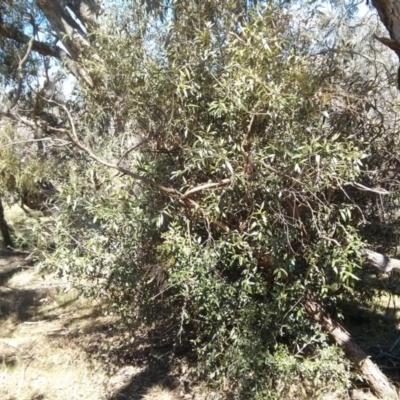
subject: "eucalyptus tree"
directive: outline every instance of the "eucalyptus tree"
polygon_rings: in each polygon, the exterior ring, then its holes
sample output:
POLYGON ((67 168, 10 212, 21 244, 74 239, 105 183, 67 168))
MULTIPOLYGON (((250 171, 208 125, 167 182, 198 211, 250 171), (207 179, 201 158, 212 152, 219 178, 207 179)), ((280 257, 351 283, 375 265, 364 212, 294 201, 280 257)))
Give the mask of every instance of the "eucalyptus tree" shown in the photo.
MULTIPOLYGON (((379 15, 382 22, 388 31, 390 38, 379 36, 375 36, 380 42, 392 50, 393 50, 400 60, 400 7, 399 3, 394 0, 372 0, 372 3, 378 12, 379 15)), ((400 91, 400 68, 399 66, 398 81, 398 87, 400 91)))

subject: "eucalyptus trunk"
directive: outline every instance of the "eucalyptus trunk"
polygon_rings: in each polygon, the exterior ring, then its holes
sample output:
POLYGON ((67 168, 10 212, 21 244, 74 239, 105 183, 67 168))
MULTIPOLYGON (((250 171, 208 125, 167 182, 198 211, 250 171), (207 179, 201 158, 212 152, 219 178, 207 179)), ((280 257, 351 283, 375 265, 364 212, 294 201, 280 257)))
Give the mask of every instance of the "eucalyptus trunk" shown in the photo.
MULTIPOLYGON (((397 0, 372 0, 372 3, 377 10, 380 18, 382 22, 385 26, 388 31, 390 38, 386 38, 380 37, 375 36, 375 38, 388 47, 394 51, 400 59, 400 2, 397 0)), ((398 87, 400 90, 400 68, 399 66, 398 81, 398 87)))
POLYGON ((6 221, 4 214, 4 210, 2 202, 0 197, 0 229, 3 239, 3 247, 7 249, 13 247, 13 242, 11 238, 10 228, 9 227, 6 221))

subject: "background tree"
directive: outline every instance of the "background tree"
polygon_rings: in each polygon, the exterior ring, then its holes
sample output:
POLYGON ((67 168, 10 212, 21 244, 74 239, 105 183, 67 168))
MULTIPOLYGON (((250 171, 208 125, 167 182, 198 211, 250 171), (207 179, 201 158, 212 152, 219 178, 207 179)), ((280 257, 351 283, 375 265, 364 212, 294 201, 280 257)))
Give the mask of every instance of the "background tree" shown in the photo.
MULTIPOLYGON (((390 0, 373 0, 372 3, 378 12, 379 15, 382 22, 388 31, 391 39, 383 37, 377 36, 376 35, 376 39, 389 48, 394 51, 396 55, 400 58, 400 36, 399 32, 400 24, 400 10, 399 5, 396 1, 390 0)), ((398 87, 400 90, 400 70, 399 68, 398 79, 398 87)))
POLYGON ((3 241, 3 247, 7 249, 8 248, 13 248, 13 242, 11 238, 11 236, 10 229, 4 216, 4 208, 0 198, 0 230, 2 235, 3 241))

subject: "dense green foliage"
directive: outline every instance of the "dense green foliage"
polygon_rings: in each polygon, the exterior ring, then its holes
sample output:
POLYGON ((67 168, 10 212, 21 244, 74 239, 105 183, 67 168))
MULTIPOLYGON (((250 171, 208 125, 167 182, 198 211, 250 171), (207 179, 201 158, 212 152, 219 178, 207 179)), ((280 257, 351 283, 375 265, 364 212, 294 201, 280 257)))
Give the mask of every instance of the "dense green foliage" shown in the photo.
POLYGON ((220 387, 226 386, 244 398, 272 398, 306 395, 311 385, 314 396, 349 385, 350 373, 341 351, 327 344, 327 338, 305 313, 304 302, 311 298, 333 311, 339 298, 351 297, 365 241, 363 225, 375 211, 374 194, 359 190, 378 181, 379 156, 396 130, 389 117, 382 122, 367 93, 379 85, 360 73, 356 77, 347 51, 352 45, 344 42, 331 53, 326 47, 333 37, 321 18, 311 29, 305 29, 307 21, 271 3, 238 13, 236 1, 175 2, 174 13, 160 20, 137 5, 104 13, 95 44, 83 62, 96 84, 94 89, 83 89, 61 109, 72 142, 80 144, 54 150, 46 170, 58 190, 56 221, 50 248, 44 249, 45 262, 72 276, 87 294, 107 298, 128 322, 138 318, 164 328, 177 343, 190 344, 198 356, 197 373, 220 387), (106 167, 110 162, 138 175, 139 179, 106 167), (375 139, 384 124, 386 135, 375 139))
MULTIPOLYGON (((199 371, 208 372, 215 382, 235 381, 245 394, 249 387, 262 394, 280 381, 282 393, 289 390, 295 375, 303 376, 299 349, 325 341, 304 314, 302 302, 309 296, 328 301, 340 285, 347 285, 359 260, 361 245, 359 237, 350 221, 353 207, 340 188, 359 179, 362 147, 326 121, 332 99, 324 77, 332 68, 324 57, 310 57, 308 37, 300 37, 300 46, 292 40, 290 16, 273 7, 254 12, 243 26, 237 27, 228 6, 211 10, 214 22, 206 18, 208 2, 183 11, 179 19, 165 26, 165 37, 154 37, 150 23, 138 16, 138 21, 127 21, 126 31, 107 32, 98 41, 104 63, 93 65, 98 76, 98 86, 85 97, 86 121, 74 121, 82 141, 88 142, 104 158, 117 158, 121 152, 121 135, 139 133, 149 140, 123 161, 125 166, 163 185, 191 195, 180 197, 158 193, 128 178, 100 176, 105 181, 99 190, 80 196, 81 184, 69 193, 71 213, 63 214, 56 255, 58 264, 79 277, 86 276, 96 284, 90 289, 111 295, 119 311, 129 318, 137 315, 137 304, 164 324, 158 307, 169 305, 169 325, 175 329, 177 340, 188 341, 197 348, 201 361, 199 371), (74 242, 61 233, 77 216, 98 221, 98 229, 87 232, 75 223, 74 242), (103 126, 112 115, 115 131, 104 132, 103 126), (216 183, 216 188, 199 190, 205 183, 216 183), (285 384, 284 376, 292 377, 285 384)), ((322 388, 346 383, 346 369, 332 375, 333 368, 321 374, 315 386, 322 388)), ((313 380, 321 366, 309 363, 308 379, 313 380)), ((313 350, 322 357, 324 350, 317 347, 313 350)))

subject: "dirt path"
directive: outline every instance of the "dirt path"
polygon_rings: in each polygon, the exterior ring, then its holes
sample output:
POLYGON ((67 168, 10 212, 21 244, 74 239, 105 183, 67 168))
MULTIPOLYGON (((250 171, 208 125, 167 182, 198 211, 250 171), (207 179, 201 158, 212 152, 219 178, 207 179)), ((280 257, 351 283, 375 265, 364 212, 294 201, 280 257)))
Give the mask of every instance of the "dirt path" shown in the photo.
POLYGON ((148 366, 143 365, 121 363, 121 368, 116 371, 115 355, 111 349, 104 351, 113 337, 113 319, 102 314, 100 307, 82 298, 65 282, 52 275, 41 276, 34 267, 23 255, 12 256, 0 254, 0 400, 37 400, 41 399, 62 400, 86 399, 90 400, 115 399, 173 400, 193 397, 180 395, 175 391, 164 388, 162 375, 157 376, 157 370, 147 374, 148 366), (95 349, 97 354, 93 356, 95 349))

